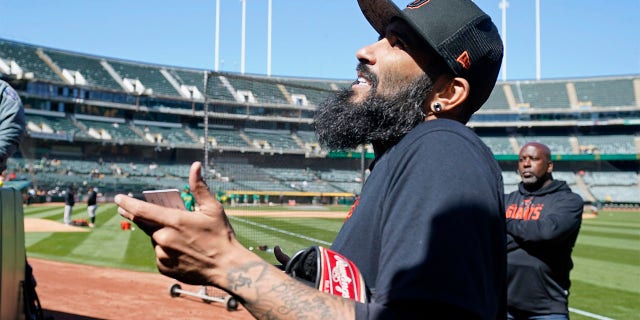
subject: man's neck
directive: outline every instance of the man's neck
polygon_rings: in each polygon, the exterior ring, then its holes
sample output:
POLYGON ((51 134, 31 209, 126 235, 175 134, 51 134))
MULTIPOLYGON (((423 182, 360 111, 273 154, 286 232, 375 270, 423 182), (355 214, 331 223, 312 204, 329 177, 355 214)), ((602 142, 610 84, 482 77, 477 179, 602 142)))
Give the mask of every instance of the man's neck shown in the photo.
POLYGON ((530 185, 524 184, 525 189, 530 192, 533 192, 538 191, 550 185, 553 181, 553 179, 552 178, 548 178, 544 180, 534 184, 528 184, 530 185))

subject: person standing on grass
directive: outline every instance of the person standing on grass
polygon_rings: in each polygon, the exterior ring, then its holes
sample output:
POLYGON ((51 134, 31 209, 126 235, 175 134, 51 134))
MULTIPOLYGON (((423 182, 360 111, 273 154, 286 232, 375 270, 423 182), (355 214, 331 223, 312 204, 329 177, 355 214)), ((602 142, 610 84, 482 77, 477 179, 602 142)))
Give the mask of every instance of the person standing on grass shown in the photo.
POLYGON ((94 187, 93 186, 89 186, 87 196, 87 207, 88 215, 90 220, 88 224, 89 227, 93 228, 95 225, 96 216, 97 204, 97 193, 94 187))
POLYGON ((187 210, 190 211, 195 211, 195 200, 193 195, 191 192, 190 187, 187 183, 186 186, 185 184, 181 193, 181 197, 187 210))
POLYGON ((504 193, 501 171, 491 151, 466 123, 490 96, 496 82, 502 59, 503 45, 496 27, 488 16, 470 0, 420 0, 411 2, 402 11, 390 0, 358 0, 361 11, 379 35, 378 39, 356 51, 357 65, 353 83, 320 104, 312 121, 320 142, 327 149, 344 150, 372 143, 375 157, 357 203, 329 249, 312 247, 292 256, 276 255, 278 261, 285 265, 284 272, 241 245, 221 203, 217 202, 202 177, 202 162, 193 162, 188 179, 200 210, 198 214, 185 215, 181 210, 165 208, 120 194, 114 198, 120 214, 135 223, 152 238, 158 270, 163 274, 189 284, 213 285, 233 294, 254 317, 264 319, 500 319, 506 318, 506 273, 504 193), (326 290, 325 284, 334 285, 333 295, 326 290), (317 278, 318 269, 327 277, 317 278))
POLYGON ((507 195, 505 201, 506 211, 508 270, 507 274, 508 288, 508 319, 521 320, 558 320, 569 319, 568 303, 570 284, 570 271, 573 266, 571 252, 576 242, 581 224, 584 204, 581 197, 572 191, 565 181, 554 180, 552 175, 553 167, 550 149, 545 145, 534 141, 524 145, 519 152, 518 171, 522 180, 519 184, 517 190, 507 195))
POLYGON ((75 194, 73 185, 69 185, 66 190, 64 196, 64 203, 65 201, 63 220, 65 225, 71 225, 71 218, 73 206, 75 205, 75 194))

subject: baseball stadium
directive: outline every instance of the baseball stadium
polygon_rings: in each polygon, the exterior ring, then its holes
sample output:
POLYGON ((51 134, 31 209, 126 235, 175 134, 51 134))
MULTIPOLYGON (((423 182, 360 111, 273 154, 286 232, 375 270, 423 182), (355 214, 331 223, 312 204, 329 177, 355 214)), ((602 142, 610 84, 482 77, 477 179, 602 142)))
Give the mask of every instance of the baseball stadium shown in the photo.
MULTIPOLYGON (((323 99, 352 84, 353 80, 281 77, 186 68, 87 54, 0 38, 0 77, 17 91, 25 107, 27 130, 18 152, 8 159, 2 190, 2 319, 9 319, 21 303, 14 297, 25 276, 19 273, 23 256, 33 265, 39 299, 46 313, 54 319, 181 318, 213 317, 219 319, 249 319, 249 313, 217 303, 168 290, 176 282, 157 273, 153 249, 146 234, 120 217, 113 201, 115 194, 129 194, 143 200, 143 190, 180 189, 188 182, 189 167, 195 160, 203 163, 203 175, 211 191, 224 205, 240 242, 274 264, 273 247, 277 245, 290 254, 310 245, 330 245, 366 180, 374 152, 369 144, 352 150, 327 150, 318 143, 312 124, 314 112, 323 99), (89 186, 98 190, 97 220, 93 229, 86 226, 86 194, 89 186), (64 196, 70 186, 75 191, 74 226, 63 225, 64 196), (163 314, 159 309, 183 310, 176 314, 163 314), (71 271, 47 275, 68 265, 71 271), (97 304, 107 305, 111 312, 98 310, 97 304), (150 285, 136 284, 136 279, 147 279, 150 285), (81 275, 81 268, 90 269, 89 275, 81 275), (127 279, 117 278, 130 271, 127 279)), ((634 319, 640 311, 640 74, 595 77, 520 81, 499 80, 485 105, 467 123, 491 149, 502 170, 505 193, 517 190, 518 151, 527 142, 538 141, 551 147, 555 179, 564 180, 584 200, 585 215, 573 256, 571 305, 572 319, 634 319)), ((225 294, 209 288, 212 296, 225 294)), ((194 291, 206 289, 181 285, 194 291)))

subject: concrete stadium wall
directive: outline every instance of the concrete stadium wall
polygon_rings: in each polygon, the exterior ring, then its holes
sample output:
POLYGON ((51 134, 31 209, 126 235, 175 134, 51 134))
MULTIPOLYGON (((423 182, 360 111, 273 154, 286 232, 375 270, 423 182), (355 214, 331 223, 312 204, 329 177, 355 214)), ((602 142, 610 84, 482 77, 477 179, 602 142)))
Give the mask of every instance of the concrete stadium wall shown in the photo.
POLYGON ((22 284, 24 280, 26 259, 24 227, 22 200, 20 192, 12 188, 0 188, 0 232, 1 236, 0 249, 0 263, 1 267, 0 288, 0 319, 24 319, 22 288, 22 284))

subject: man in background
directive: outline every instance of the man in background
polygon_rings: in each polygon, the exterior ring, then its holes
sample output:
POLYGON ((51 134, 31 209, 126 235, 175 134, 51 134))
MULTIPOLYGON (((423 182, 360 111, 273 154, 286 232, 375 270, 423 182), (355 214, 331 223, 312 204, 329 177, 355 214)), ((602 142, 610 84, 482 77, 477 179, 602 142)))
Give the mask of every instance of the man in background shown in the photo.
POLYGON ((64 195, 64 199, 65 203, 64 210, 63 221, 65 225, 71 225, 71 218, 73 206, 75 205, 75 196, 74 187, 71 185, 69 185, 66 190, 64 195))
POLYGON ((183 188, 182 192, 181 193, 181 197, 184 203, 187 210, 190 211, 194 211, 195 209, 195 199, 193 195, 190 190, 190 187, 187 183, 183 188))
POLYGON ((95 226, 96 215, 97 205, 97 192, 93 186, 89 186, 87 194, 87 208, 89 219, 89 221, 88 226, 92 228, 95 226))
POLYGON ((6 168, 6 162, 9 157, 13 155, 18 148, 23 139, 26 125, 24 110, 21 100, 15 90, 9 84, 4 81, 0 80, 0 173, 4 172, 6 168))
POLYGON ((578 194, 573 193, 565 181, 554 180, 552 175, 553 167, 550 149, 545 145, 534 141, 524 145, 519 152, 518 171, 522 180, 518 186, 518 190, 507 195, 505 200, 506 212, 508 267, 507 277, 508 283, 508 318, 517 320, 524 319, 542 319, 555 320, 568 319, 568 302, 570 283, 569 273, 573 266, 571 253, 576 241, 581 224, 583 209, 583 200, 578 194))

